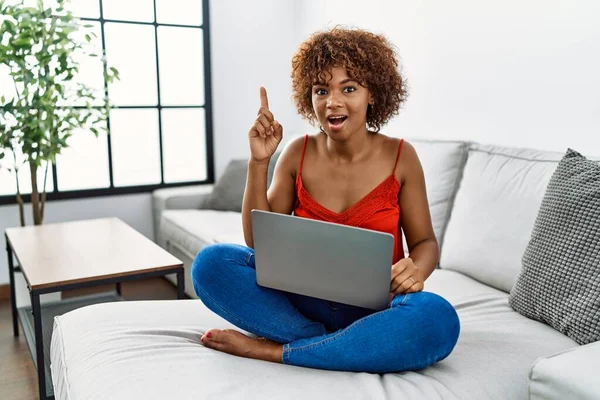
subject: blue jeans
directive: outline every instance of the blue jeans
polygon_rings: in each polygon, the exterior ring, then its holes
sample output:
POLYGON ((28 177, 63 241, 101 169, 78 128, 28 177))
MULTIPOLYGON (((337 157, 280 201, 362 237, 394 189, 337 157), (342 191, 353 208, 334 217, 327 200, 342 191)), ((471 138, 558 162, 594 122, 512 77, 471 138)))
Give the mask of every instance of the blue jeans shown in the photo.
POLYGON ((241 245, 217 244, 204 248, 195 258, 191 272, 195 292, 208 308, 241 329, 283 344, 282 363, 321 369, 381 373, 423 369, 447 357, 453 349, 459 337, 460 325, 458 316, 452 305, 438 295, 426 291, 396 295, 387 309, 377 312, 372 310, 263 287, 256 283, 255 259, 253 249, 241 245))

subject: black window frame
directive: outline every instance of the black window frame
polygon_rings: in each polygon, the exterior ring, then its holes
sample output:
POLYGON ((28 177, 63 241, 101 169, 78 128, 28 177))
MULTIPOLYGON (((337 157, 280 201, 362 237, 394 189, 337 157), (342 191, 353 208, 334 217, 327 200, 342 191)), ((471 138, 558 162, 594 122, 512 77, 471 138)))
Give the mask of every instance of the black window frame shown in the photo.
MULTIPOLYGON (((107 150, 110 186, 106 188, 59 191, 57 183, 58 179, 57 169, 55 164, 50 165, 53 179, 53 190, 47 192, 47 201, 109 196, 144 193, 163 188, 178 187, 214 183, 214 163, 212 105, 211 59, 210 42, 210 27, 209 0, 201 0, 203 17, 201 25, 191 25, 164 23, 158 23, 156 16, 156 0, 153 0, 154 18, 153 22, 105 19, 103 15, 103 7, 102 0, 98 0, 100 13, 98 18, 78 18, 83 21, 100 22, 102 50, 106 49, 104 30, 106 22, 147 25, 154 26, 155 48, 156 56, 157 106, 116 106, 116 109, 156 109, 158 113, 158 121, 161 179, 161 184, 115 187, 113 180, 112 150, 110 136, 107 139, 107 150), (158 26, 189 28, 201 28, 203 33, 204 77, 204 105, 190 105, 162 106, 160 95, 160 80, 158 44, 158 26), (164 183, 164 177, 162 115, 162 109, 187 109, 205 109, 206 170, 208 177, 204 180, 169 183, 164 183)), ((0 205, 17 204, 16 194, 0 195, 0 205)), ((22 194, 23 201, 31 202, 31 194, 22 194)), ((107 128, 110 133, 110 115, 107 122, 107 128)), ((107 90, 107 83, 104 79, 104 89, 107 90)))

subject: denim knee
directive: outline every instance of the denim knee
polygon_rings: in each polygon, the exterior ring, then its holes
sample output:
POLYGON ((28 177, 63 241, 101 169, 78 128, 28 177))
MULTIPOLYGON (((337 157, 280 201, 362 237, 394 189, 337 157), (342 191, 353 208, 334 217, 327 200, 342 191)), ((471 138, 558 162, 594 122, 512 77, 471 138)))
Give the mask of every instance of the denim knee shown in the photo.
POLYGON ((216 274, 219 274, 219 266, 223 265, 223 261, 225 260, 225 255, 228 249, 228 245, 224 244, 215 244, 204 247, 196 256, 191 267, 191 276, 194 289, 197 296, 200 297, 200 287, 206 292, 214 285, 216 274))
POLYGON ((460 332, 460 321, 457 313, 453 306, 444 298, 435 293, 422 291, 405 295, 397 295, 392 302, 392 307, 404 307, 402 306, 414 307, 414 318, 423 320, 421 327, 422 331, 422 345, 430 350, 430 354, 426 358, 421 361, 425 362, 419 367, 424 367, 441 360, 447 357, 453 350, 458 340, 460 332))
POLYGON ((457 313, 454 307, 444 298, 434 293, 428 292, 421 292, 425 295, 423 300, 426 304, 424 308, 430 313, 432 318, 439 322, 437 332, 437 336, 441 347, 445 349, 438 357, 438 361, 447 357, 453 350, 458 340, 460 333, 460 321, 457 313))

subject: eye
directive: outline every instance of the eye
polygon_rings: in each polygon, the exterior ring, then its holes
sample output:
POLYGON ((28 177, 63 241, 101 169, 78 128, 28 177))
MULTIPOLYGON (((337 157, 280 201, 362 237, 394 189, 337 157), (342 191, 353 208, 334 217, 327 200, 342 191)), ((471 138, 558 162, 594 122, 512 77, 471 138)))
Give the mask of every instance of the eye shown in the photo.
POLYGON ((352 86, 348 86, 344 88, 343 92, 346 93, 351 93, 357 90, 356 89, 356 88, 352 86))
POLYGON ((315 94, 319 95, 323 95, 326 94, 326 90, 321 88, 317 89, 315 89, 315 94))

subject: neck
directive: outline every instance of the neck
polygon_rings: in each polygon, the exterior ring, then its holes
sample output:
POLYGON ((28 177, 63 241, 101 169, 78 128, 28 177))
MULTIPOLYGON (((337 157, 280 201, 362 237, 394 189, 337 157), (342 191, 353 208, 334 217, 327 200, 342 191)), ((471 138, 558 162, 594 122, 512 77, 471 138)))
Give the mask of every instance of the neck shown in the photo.
POLYGON ((330 138, 330 137, 323 133, 326 141, 326 148, 329 155, 337 161, 346 162, 352 162, 362 158, 366 154, 370 152, 372 136, 365 128, 353 133, 346 139, 342 141, 337 141, 330 138))

